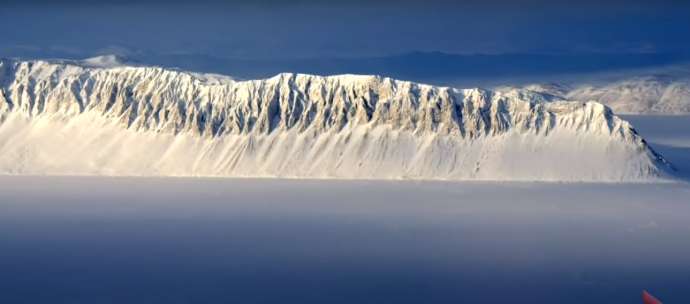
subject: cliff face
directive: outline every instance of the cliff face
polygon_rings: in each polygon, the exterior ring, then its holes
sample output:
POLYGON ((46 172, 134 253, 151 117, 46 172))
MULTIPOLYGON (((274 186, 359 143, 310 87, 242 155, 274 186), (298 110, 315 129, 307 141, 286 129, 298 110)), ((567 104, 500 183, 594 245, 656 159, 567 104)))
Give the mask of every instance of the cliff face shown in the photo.
POLYGON ((3 122, 0 126, 0 170, 17 173, 147 175, 260 176, 378 178, 541 180, 643 180, 663 175, 663 160, 650 149, 627 122, 618 118, 606 107, 595 102, 556 101, 552 96, 525 90, 495 92, 478 89, 457 90, 371 76, 346 75, 325 77, 284 73, 264 80, 235 81, 227 77, 197 74, 159 68, 119 66, 105 67, 65 62, 7 60, 0 63, 0 110, 3 122))

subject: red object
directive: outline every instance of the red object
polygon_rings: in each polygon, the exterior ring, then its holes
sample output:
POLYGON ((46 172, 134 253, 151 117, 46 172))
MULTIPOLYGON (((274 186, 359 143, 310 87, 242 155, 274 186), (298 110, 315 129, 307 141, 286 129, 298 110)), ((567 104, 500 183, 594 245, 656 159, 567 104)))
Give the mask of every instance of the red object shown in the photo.
POLYGON ((643 290, 642 295, 643 303, 646 304, 662 304, 662 302, 661 301, 657 299, 645 290, 643 290))

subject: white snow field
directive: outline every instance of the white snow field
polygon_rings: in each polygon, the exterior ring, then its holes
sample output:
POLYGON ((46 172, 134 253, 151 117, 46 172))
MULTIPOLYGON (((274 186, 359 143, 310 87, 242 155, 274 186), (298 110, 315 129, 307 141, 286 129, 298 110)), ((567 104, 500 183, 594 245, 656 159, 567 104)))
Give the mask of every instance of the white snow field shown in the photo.
POLYGON ((77 61, 27 61, 3 60, 0 64, 0 172, 7 174, 68 175, 273 177, 476 180, 566 181, 646 181, 666 179, 669 171, 667 162, 651 149, 631 125, 598 102, 561 101, 552 96, 527 90, 495 91, 438 87, 372 76, 345 75, 324 77, 311 75, 283 74, 264 80, 237 81, 225 76, 198 74, 152 67, 125 66, 115 58, 106 57, 77 61))

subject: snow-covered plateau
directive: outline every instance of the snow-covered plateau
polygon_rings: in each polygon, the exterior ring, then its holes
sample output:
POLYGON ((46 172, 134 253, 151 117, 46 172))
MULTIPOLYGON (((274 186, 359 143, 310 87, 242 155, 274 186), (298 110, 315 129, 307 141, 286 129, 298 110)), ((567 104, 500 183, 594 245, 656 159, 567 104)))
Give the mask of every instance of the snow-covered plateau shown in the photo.
POLYGON ((0 172, 7 174, 278 177, 397 179, 596 181, 648 181, 666 178, 671 167, 662 157, 651 149, 631 124, 615 115, 608 107, 593 101, 566 101, 557 96, 524 89, 494 91, 438 87, 374 76, 343 75, 327 77, 284 73, 268 79, 241 81, 218 75, 199 74, 163 68, 125 65, 112 58, 98 58, 82 61, 0 61, 0 172))

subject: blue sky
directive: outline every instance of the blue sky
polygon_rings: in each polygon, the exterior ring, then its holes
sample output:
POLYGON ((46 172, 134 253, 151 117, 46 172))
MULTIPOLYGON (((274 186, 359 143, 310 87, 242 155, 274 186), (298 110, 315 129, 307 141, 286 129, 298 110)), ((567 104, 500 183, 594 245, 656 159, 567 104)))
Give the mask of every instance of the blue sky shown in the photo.
MULTIPOLYGON (((690 54, 690 5, 681 1, 577 1, 575 5, 567 1, 509 1, 505 0, 461 1, 428 0, 424 1, 280 1, 276 0, 236 1, 134 1, 124 0, 88 1, 6 0, 5 8, 0 11, 0 57, 42 57, 82 58, 101 54, 114 53, 148 63, 172 65, 176 62, 182 67, 228 73, 242 65, 268 66, 266 74, 301 64, 315 66, 314 71, 304 68, 309 72, 347 72, 346 68, 321 67, 315 60, 339 59, 360 60, 357 64, 364 65, 366 59, 394 58, 414 54, 439 55, 440 60, 448 60, 447 54, 462 56, 481 54, 494 56, 494 67, 508 56, 519 54, 561 56, 571 61, 586 57, 585 65, 592 65, 591 58, 599 56, 594 62, 606 62, 617 54, 641 57, 622 64, 631 67, 653 63, 666 64, 670 55, 676 61, 684 61, 690 54)), ((539 60, 525 62, 505 61, 515 69, 517 65, 549 64, 539 60)), ((362 72, 378 72, 376 66, 362 72)))

